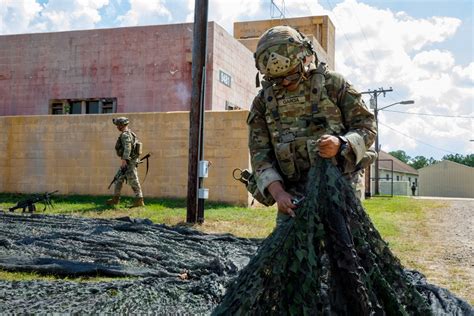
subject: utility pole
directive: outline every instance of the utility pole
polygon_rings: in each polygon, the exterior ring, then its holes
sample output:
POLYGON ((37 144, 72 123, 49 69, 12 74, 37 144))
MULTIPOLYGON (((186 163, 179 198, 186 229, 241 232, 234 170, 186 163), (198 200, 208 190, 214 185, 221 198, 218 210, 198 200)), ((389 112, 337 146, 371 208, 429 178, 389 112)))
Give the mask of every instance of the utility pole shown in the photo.
POLYGON ((195 0, 195 7, 193 37, 192 64, 192 90, 190 110, 189 145, 188 180, 187 207, 187 223, 203 222, 204 217, 203 201, 199 201, 199 186, 202 185, 202 180, 198 176, 198 162, 203 158, 203 130, 204 106, 207 42, 208 6, 208 0, 195 0), (199 212, 199 206, 202 206, 199 212))
POLYGON ((374 109, 374 115, 376 123, 376 128, 377 132, 375 142, 375 148, 377 153, 377 157, 375 163, 374 178, 375 176, 375 195, 380 195, 379 184, 379 157, 378 159, 380 149, 379 140, 378 117, 377 97, 382 93, 385 98, 386 92, 393 92, 391 87, 388 89, 379 88, 378 90, 369 90, 360 93, 363 94, 371 94, 370 107, 374 109))

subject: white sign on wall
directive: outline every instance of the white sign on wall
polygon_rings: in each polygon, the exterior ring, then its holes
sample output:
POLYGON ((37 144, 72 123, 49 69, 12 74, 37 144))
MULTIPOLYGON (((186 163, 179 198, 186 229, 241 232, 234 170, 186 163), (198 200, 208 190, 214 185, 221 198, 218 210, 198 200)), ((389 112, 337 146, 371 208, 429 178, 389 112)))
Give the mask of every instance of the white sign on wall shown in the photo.
POLYGON ((225 85, 229 87, 231 87, 231 81, 232 77, 224 71, 220 70, 219 73, 219 81, 225 85))

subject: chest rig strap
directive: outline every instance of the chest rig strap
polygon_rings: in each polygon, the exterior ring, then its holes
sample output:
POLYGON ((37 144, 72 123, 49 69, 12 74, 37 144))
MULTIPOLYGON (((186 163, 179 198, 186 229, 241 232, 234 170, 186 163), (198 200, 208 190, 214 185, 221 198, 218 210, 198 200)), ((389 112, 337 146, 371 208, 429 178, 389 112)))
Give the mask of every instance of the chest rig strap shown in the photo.
POLYGON ((295 136, 289 131, 283 129, 281 122, 281 118, 279 113, 277 100, 274 94, 273 86, 268 86, 264 91, 264 96, 267 107, 271 114, 275 122, 278 131, 279 137, 279 142, 283 143, 287 143, 291 142, 295 140, 295 136))
POLYGON ((318 106, 321 98, 322 90, 325 84, 325 79, 324 75, 326 71, 326 66, 324 63, 320 63, 317 68, 315 72, 311 78, 311 83, 310 100, 312 116, 314 118, 316 117, 319 110, 318 106))
MULTIPOLYGON (((296 137, 292 132, 283 129, 281 122, 280 114, 278 108, 278 103, 274 93, 273 85, 270 85, 264 88, 264 97, 266 105, 274 120, 279 134, 279 142, 286 143, 294 141, 296 137)), ((315 118, 319 111, 318 105, 322 94, 322 90, 324 89, 325 79, 324 75, 326 71, 326 66, 324 63, 320 63, 317 68, 313 73, 310 83, 309 100, 311 107, 312 117, 315 118)), ((308 100, 307 93, 306 95, 307 100, 308 100)))

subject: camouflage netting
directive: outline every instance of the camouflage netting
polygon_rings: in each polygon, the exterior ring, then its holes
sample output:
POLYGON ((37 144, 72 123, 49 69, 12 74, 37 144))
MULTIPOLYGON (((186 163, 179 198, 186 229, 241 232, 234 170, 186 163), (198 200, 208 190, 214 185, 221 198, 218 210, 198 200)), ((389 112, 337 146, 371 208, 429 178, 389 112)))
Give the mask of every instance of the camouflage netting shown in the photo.
POLYGON ((149 220, 110 220, 90 219, 66 216, 47 216, 41 215, 25 216, 0 213, 0 269, 11 271, 25 271, 66 276, 109 276, 132 277, 111 282, 83 283, 68 281, 24 281, 20 282, 0 281, 0 311, 17 313, 78 312, 94 313, 119 311, 123 312, 210 313, 224 293, 226 286, 248 262, 257 249, 259 241, 239 238, 229 235, 208 235, 183 227, 170 228, 164 225, 153 225, 149 220))
POLYGON ((331 164, 321 160, 310 178, 323 180, 310 183, 312 188, 296 219, 288 221, 277 229, 263 242, 224 235, 206 235, 191 229, 152 224, 149 220, 105 220, 60 216, 0 214, 0 269, 11 271, 25 271, 66 276, 127 276, 132 277, 109 282, 37 281, 0 281, 0 312, 5 313, 104 313, 209 314, 214 310, 214 314, 308 314, 337 315, 402 314, 473 315, 472 308, 446 290, 427 284, 423 276, 416 272, 404 271, 370 222, 348 184, 331 164))
POLYGON ((454 297, 448 292, 422 282, 423 277, 418 274, 405 271, 398 260, 392 253, 371 222, 349 184, 339 171, 329 160, 319 159, 310 172, 305 203, 296 212, 296 218, 288 220, 280 225, 263 243, 258 252, 229 288, 220 305, 214 310, 213 315, 413 315, 467 315, 472 313, 472 308, 466 303, 454 297))

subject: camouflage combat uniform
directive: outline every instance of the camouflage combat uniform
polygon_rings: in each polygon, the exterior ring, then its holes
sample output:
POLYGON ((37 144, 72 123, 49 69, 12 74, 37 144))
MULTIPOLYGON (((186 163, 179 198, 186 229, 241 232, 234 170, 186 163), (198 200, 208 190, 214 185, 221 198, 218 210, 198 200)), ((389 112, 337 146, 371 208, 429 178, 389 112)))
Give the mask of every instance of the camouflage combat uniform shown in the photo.
POLYGON ((137 169, 138 161, 138 156, 133 150, 137 137, 133 132, 128 129, 121 133, 117 140, 115 147, 116 152, 118 156, 122 159, 127 161, 127 169, 124 176, 119 179, 115 184, 114 191, 114 196, 119 196, 125 180, 131 187, 135 194, 136 198, 143 198, 141 186, 139 181, 137 169))
POLYGON ((351 146, 342 146, 342 151, 333 160, 339 164, 345 173, 349 174, 356 169, 357 164, 368 159, 366 151, 374 141, 376 133, 376 126, 373 114, 369 112, 362 99, 360 94, 338 74, 327 70, 321 65, 316 69, 312 69, 309 73, 308 78, 304 78, 295 91, 289 91, 277 84, 267 82, 254 100, 247 121, 249 128, 249 146, 251 157, 251 165, 256 174, 258 189, 264 194, 269 194, 267 190, 268 185, 275 181, 281 181, 288 193, 298 196, 303 194, 308 172, 317 157, 318 138, 325 134, 337 136, 341 139, 342 144, 346 143, 351 146))

